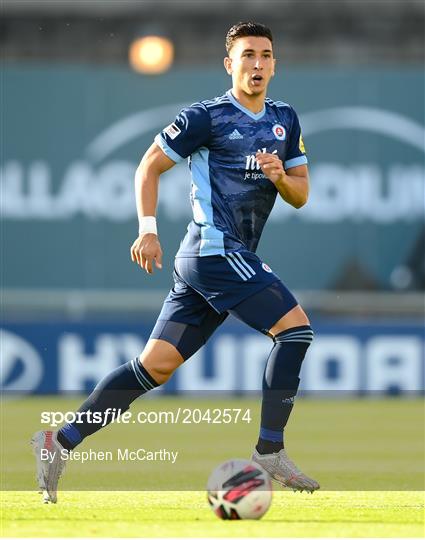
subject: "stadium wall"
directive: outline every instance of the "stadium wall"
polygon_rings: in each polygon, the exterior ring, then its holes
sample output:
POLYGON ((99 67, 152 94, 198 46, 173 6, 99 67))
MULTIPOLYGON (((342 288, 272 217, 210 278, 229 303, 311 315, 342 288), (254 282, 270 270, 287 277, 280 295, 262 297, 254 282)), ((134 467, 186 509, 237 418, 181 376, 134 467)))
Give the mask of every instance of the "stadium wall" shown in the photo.
MULTIPOLYGON (((190 180, 186 163, 176 166, 161 179, 159 207, 159 230, 164 253, 164 270, 147 279, 129 259, 129 249, 137 229, 133 184, 135 168, 157 132, 172 121, 182 105, 223 93, 231 82, 222 70, 176 69, 160 77, 139 76, 126 69, 69 67, 5 66, 3 77, 5 139, 1 157, 1 179, 4 251, 3 288, 8 289, 43 289, 166 290, 170 287, 173 258, 191 215, 189 202, 190 180)), ((420 290, 425 288, 424 246, 425 216, 424 200, 425 182, 424 78, 421 69, 341 70, 318 68, 303 70, 282 70, 271 84, 270 97, 290 102, 300 114, 311 170, 311 196, 308 204, 298 212, 278 199, 259 247, 259 254, 291 288, 301 290, 345 289, 420 290)))

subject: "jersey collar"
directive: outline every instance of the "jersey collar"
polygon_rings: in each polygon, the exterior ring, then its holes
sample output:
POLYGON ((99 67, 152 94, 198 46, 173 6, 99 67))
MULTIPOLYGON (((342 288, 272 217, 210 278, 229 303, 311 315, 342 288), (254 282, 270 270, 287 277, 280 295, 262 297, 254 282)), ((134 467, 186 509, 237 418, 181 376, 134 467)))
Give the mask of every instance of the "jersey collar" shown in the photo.
POLYGON ((266 111, 266 108, 265 103, 263 109, 258 113, 254 113, 242 105, 233 95, 230 89, 226 93, 230 101, 233 105, 252 118, 252 119, 257 120, 261 119, 264 115, 266 111))

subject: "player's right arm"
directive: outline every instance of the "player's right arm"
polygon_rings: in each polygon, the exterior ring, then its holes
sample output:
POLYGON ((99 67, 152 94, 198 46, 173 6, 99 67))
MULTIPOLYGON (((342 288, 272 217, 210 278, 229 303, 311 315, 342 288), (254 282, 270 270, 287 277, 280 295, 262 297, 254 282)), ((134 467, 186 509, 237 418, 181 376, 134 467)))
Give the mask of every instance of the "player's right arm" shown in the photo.
MULTIPOLYGON (((155 216, 157 207, 159 179, 161 175, 175 165, 175 162, 165 155, 165 154, 157 144, 153 143, 144 156, 135 174, 135 190, 137 210, 140 224, 142 218, 146 216, 155 216)), ((135 262, 149 274, 153 273, 153 261, 158 269, 162 268, 162 251, 157 234, 151 233, 141 233, 131 246, 131 260, 135 262)))
MULTIPOLYGON (((211 120, 205 104, 196 103, 182 110, 177 116, 174 122, 162 130, 155 138, 155 142, 146 153, 136 173, 136 194, 137 208, 140 224, 141 218, 147 216, 155 216, 156 212, 158 193, 159 176, 175 164, 184 160, 200 147, 207 145, 210 135, 211 120)), ((147 233, 138 236, 131 249, 131 259, 151 274, 153 260, 157 267, 161 269, 162 259, 162 253, 157 234, 147 233)))

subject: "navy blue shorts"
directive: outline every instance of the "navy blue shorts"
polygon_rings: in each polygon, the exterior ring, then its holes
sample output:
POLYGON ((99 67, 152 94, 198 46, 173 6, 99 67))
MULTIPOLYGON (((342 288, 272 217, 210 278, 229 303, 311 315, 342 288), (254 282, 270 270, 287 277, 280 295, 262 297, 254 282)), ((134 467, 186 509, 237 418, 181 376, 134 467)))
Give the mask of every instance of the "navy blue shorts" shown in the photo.
POLYGON ((178 338, 167 338, 167 320, 182 324, 173 325, 173 335, 187 324, 198 328, 204 343, 230 313, 250 326, 266 334, 270 328, 299 303, 274 272, 253 253, 246 251, 214 256, 186 258, 176 258, 173 276, 175 283, 164 302, 156 324, 150 337, 154 339, 164 339, 175 344, 178 338))

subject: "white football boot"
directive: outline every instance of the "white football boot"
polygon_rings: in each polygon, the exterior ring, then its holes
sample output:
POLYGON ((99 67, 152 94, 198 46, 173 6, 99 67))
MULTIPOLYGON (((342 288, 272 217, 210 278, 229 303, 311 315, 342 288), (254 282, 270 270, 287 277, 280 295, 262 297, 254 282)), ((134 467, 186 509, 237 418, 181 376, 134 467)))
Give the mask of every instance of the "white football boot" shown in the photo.
POLYGON ((300 471, 292 461, 288 457, 284 449, 282 449, 277 453, 267 454, 261 455, 255 450, 252 456, 252 460, 262 466, 270 475, 273 479, 283 486, 291 488, 295 491, 307 491, 311 493, 316 490, 320 489, 320 485, 314 480, 310 478, 300 471))
POLYGON ((35 433, 31 440, 31 444, 36 458, 36 472, 39 489, 43 495, 43 501, 45 504, 57 502, 57 489, 59 478, 63 474, 67 460, 63 458, 61 453, 64 449, 57 440, 56 436, 56 432, 50 431, 40 431, 35 433))

